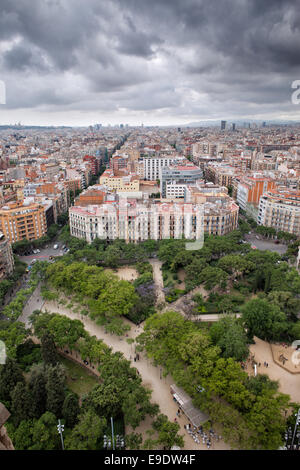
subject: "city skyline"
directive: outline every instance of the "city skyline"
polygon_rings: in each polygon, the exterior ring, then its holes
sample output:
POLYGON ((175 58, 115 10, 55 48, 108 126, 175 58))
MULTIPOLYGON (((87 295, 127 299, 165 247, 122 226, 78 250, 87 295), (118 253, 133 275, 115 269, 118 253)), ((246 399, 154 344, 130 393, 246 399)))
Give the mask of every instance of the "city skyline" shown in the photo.
POLYGON ((255 119, 266 121, 278 120, 299 121, 299 106, 292 103, 292 83, 299 78, 299 18, 296 1, 254 2, 230 0, 224 2, 192 0, 187 2, 154 0, 149 6, 146 1, 120 0, 100 2, 89 0, 83 6, 76 0, 18 2, 3 0, 1 4, 0 35, 0 79, 6 83, 6 104, 0 106, 0 124, 21 122, 25 125, 85 126, 99 122, 113 125, 124 122, 130 125, 185 125, 195 121, 255 119))

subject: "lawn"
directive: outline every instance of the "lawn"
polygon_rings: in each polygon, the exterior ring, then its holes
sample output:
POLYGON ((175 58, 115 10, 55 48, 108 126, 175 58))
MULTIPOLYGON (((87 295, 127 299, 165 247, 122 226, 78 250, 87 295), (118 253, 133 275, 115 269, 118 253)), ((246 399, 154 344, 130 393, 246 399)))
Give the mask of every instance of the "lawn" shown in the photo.
POLYGON ((67 377, 67 382, 68 388, 79 395, 81 397, 89 392, 95 385, 99 384, 98 380, 84 368, 72 361, 60 356, 60 363, 63 364, 66 369, 67 377))

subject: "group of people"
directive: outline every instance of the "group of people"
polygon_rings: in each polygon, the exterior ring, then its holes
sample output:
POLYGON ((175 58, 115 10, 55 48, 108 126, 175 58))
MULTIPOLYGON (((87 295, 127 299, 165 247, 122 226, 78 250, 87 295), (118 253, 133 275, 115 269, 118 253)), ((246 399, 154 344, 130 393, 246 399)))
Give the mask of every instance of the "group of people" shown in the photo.
MULTIPOLYGON (((241 362, 241 366, 243 370, 246 370, 247 368, 247 363, 249 362, 254 370, 255 366, 260 367, 261 367, 261 363, 256 361, 254 355, 250 355, 246 362, 241 362)), ((265 366, 263 367, 267 367, 270 365, 265 361, 263 365, 265 366)))
POLYGON ((204 446, 205 444, 209 450, 212 444, 212 439, 215 438, 217 442, 222 437, 217 435, 216 435, 212 428, 211 430, 210 428, 209 432, 205 432, 202 426, 201 425, 198 429, 194 426, 193 425, 193 429, 192 429, 190 424, 184 426, 188 433, 194 440, 197 444, 200 444, 200 438, 202 438, 202 442, 204 446))

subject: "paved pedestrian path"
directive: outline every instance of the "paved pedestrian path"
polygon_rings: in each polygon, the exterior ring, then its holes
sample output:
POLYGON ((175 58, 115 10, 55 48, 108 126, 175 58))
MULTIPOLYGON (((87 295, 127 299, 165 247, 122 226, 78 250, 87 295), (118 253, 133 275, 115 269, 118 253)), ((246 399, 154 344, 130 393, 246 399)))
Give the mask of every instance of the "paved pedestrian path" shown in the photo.
MULTIPOLYGON (((114 352, 121 351, 124 355, 124 357, 132 362, 132 366, 136 368, 141 376, 144 386, 152 390, 152 401, 158 404, 162 413, 168 416, 170 421, 174 421, 176 416, 177 406, 173 400, 170 390, 170 386, 174 381, 171 376, 164 378, 162 375, 162 371, 161 367, 153 366, 145 354, 139 353, 140 359, 134 363, 135 349, 135 345, 127 343, 126 339, 131 338, 135 339, 143 330, 142 325, 136 327, 130 322, 125 320, 131 327, 127 337, 118 337, 105 332, 104 327, 96 325, 91 319, 72 312, 66 307, 60 305, 56 302, 48 301, 43 305, 43 311, 53 312, 62 314, 72 319, 80 319, 89 333, 104 341, 114 352)), ((184 450, 203 450, 207 448, 202 443, 196 444, 191 437, 187 435, 183 426, 189 422, 183 417, 182 417, 176 419, 180 425, 180 434, 184 436, 185 444, 184 450)), ((149 418, 139 426, 134 432, 142 432, 145 438, 149 437, 144 432, 151 427, 149 418)), ((213 444, 211 448, 220 450, 231 449, 222 440, 213 444)))

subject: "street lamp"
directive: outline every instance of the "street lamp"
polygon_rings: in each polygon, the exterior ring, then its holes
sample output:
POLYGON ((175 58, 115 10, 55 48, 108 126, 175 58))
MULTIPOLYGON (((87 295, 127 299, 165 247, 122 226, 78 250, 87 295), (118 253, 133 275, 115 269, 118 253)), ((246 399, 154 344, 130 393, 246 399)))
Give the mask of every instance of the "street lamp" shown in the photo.
POLYGON ((115 445, 114 432, 113 423, 113 419, 111 416, 111 424, 112 436, 113 450, 115 450, 115 445))
POLYGON ((114 434, 113 419, 111 416, 111 423, 112 437, 109 437, 106 435, 103 436, 103 445, 104 449, 110 450, 112 446, 113 450, 115 450, 115 446, 118 449, 123 449, 125 446, 125 441, 123 436, 118 434, 115 437, 114 434))
POLYGON ((111 439, 105 435, 104 436, 104 448, 110 450, 111 446, 111 439))
POLYGON ((61 438, 62 450, 64 450, 64 446, 63 435, 62 433, 64 432, 64 425, 62 425, 60 420, 58 420, 58 423, 57 428, 61 438))
POLYGON ((294 450, 295 448, 295 444, 297 449, 299 449, 300 441, 300 429, 299 431, 298 427, 300 424, 300 407, 295 415, 296 417, 295 427, 294 425, 294 432, 290 426, 285 433, 286 449, 289 450, 294 450), (297 438, 297 443, 296 445, 295 443, 295 438, 297 438))
POLYGON ((125 442, 123 436, 119 435, 117 435, 116 438, 116 447, 120 449, 124 448, 125 446, 125 442))
POLYGON ((294 429, 293 437, 291 445, 292 449, 294 449, 294 445, 295 437, 298 427, 300 423, 300 409, 299 407, 297 414, 295 414, 296 418, 296 421, 294 429))

